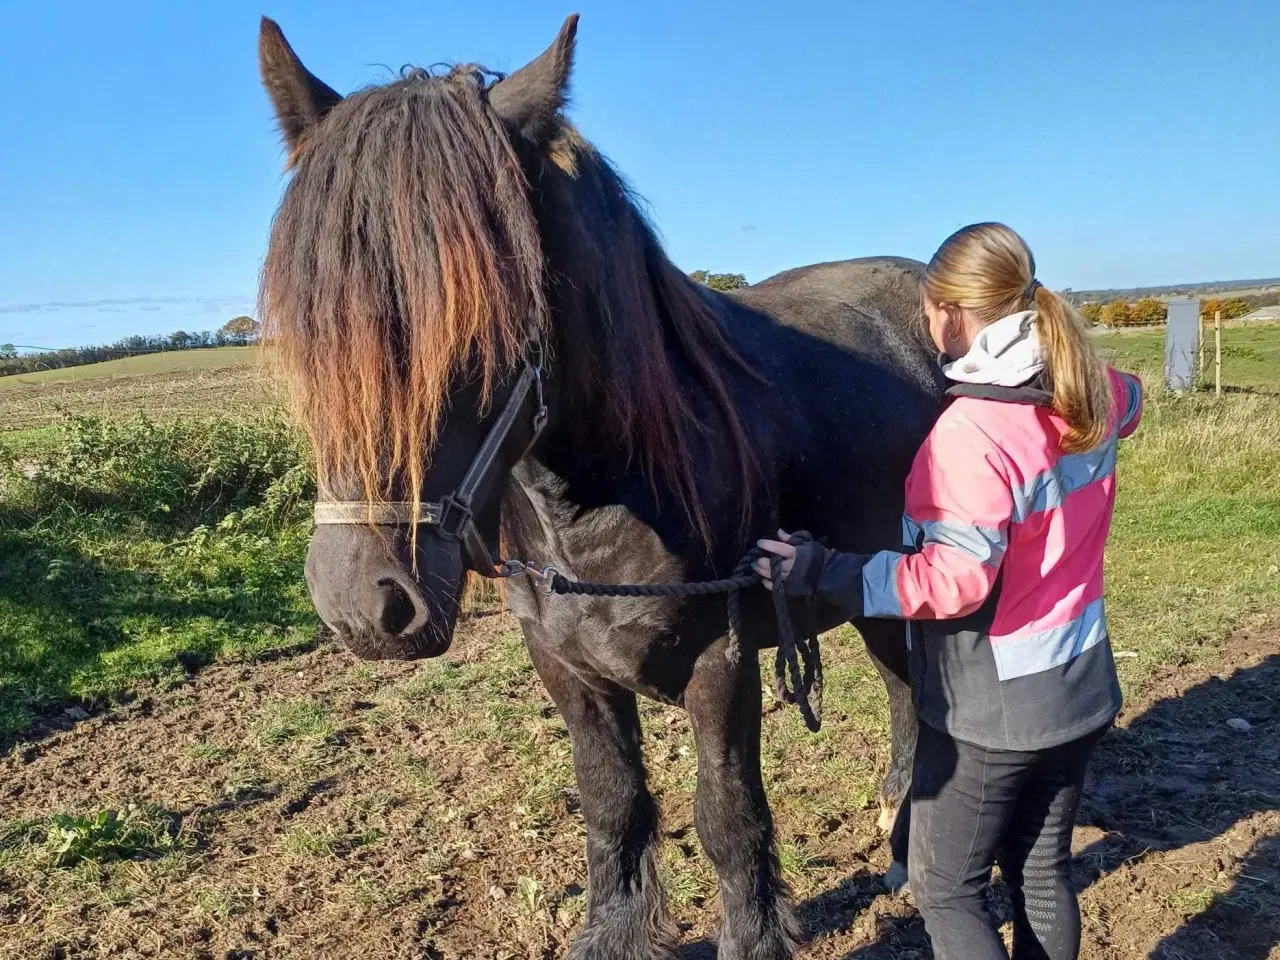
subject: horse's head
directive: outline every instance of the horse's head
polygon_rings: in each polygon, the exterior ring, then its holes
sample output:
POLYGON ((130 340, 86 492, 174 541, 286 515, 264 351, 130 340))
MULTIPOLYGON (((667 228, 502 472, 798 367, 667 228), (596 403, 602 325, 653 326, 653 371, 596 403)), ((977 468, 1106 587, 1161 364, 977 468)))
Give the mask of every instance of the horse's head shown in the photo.
POLYGON ((273 224, 262 280, 260 311, 268 341, 274 344, 314 447, 321 496, 306 572, 314 603, 323 618, 359 655, 408 658, 441 654, 450 643, 466 570, 492 576, 502 495, 510 470, 536 437, 541 380, 530 380, 544 353, 553 361, 545 387, 550 416, 545 464, 588 487, 595 503, 617 502, 619 477, 663 500, 661 512, 709 544, 711 536, 693 466, 699 462, 722 496, 725 469, 739 468, 738 500, 750 504, 753 460, 721 370, 739 363, 713 299, 670 262, 618 174, 562 116, 578 18, 570 17, 546 52, 506 79, 469 64, 439 73, 408 69, 394 82, 341 97, 304 68, 274 23, 263 20, 260 64, 294 170, 273 224), (723 433, 708 429, 718 410, 723 433))
POLYGON ((573 52, 576 18, 570 17, 546 53, 504 80, 470 65, 436 75, 412 69, 390 84, 342 97, 305 69, 274 22, 263 19, 259 62, 289 153, 293 174, 275 218, 262 276, 261 311, 268 340, 274 344, 314 447, 321 498, 305 575, 320 617, 360 656, 406 658, 440 655, 450 644, 467 569, 490 576, 497 551, 499 503, 507 474, 536 436, 542 384, 534 376, 548 324, 541 239, 529 195, 532 163, 555 162, 570 129, 559 119, 573 52))

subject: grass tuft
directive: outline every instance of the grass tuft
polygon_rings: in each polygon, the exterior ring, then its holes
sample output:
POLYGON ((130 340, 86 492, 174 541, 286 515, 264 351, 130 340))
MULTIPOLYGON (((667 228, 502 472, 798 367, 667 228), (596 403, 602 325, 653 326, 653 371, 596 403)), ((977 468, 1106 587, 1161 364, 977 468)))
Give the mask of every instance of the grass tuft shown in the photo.
POLYGON ((319 702, 312 701, 305 703, 269 703, 263 710, 256 725, 257 737, 265 744, 280 744, 295 740, 323 742, 337 732, 327 707, 319 702))

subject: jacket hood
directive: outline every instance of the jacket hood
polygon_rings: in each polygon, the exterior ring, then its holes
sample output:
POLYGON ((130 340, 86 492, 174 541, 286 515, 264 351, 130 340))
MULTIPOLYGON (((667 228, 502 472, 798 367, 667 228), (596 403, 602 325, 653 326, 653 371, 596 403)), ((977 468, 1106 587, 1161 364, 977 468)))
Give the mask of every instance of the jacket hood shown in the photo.
POLYGON ((1000 387, 1020 387, 1037 379, 1045 368, 1046 360, 1036 329, 1037 311, 1027 310, 1006 316, 986 326, 975 339, 969 351, 963 357, 943 364, 943 374, 956 383, 1000 387))

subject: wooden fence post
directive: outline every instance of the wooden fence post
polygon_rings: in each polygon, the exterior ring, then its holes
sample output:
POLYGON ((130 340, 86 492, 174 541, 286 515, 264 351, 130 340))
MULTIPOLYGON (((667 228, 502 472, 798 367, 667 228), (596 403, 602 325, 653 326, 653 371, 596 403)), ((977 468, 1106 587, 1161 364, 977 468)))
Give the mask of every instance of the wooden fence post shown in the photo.
POLYGON ((1222 394, 1222 354, 1221 331, 1221 311, 1215 311, 1215 394, 1220 397, 1222 394))

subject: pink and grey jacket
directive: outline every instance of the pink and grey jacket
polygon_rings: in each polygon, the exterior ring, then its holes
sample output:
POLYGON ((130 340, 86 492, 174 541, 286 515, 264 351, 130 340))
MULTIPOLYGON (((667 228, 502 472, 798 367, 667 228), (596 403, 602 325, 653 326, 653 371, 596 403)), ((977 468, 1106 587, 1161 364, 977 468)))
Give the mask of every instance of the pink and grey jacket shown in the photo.
POLYGON ((1064 453, 1060 442, 1068 429, 1036 380, 1019 388, 958 383, 947 392, 951 399, 917 455, 907 482, 903 537, 907 552, 886 551, 867 557, 814 549, 802 550, 787 584, 787 593, 837 603, 857 615, 906 619, 914 697, 921 720, 962 740, 993 748, 1036 751, 1073 740, 1110 723, 1121 708, 1121 695, 1108 638, 1103 597, 1103 554, 1114 508, 1117 441, 1135 431, 1142 412, 1142 389, 1137 379, 1111 370, 1114 403, 1107 440, 1084 453, 1064 453))

